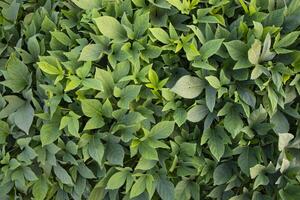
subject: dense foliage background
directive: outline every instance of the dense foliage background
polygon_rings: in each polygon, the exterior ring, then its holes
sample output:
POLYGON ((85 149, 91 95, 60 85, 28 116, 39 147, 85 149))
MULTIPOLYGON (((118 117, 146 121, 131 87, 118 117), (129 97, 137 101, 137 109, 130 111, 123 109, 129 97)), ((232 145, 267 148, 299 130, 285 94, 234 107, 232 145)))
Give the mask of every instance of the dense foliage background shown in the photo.
POLYGON ((145 200, 149 199, 178 200, 199 199, 250 200, 269 200, 273 199, 294 200, 300 199, 300 51, 300 0, 26 0, 0 0, 0 67, 1 71, 0 104, 0 199, 55 199, 59 200, 70 199, 110 200, 119 199, 145 200))

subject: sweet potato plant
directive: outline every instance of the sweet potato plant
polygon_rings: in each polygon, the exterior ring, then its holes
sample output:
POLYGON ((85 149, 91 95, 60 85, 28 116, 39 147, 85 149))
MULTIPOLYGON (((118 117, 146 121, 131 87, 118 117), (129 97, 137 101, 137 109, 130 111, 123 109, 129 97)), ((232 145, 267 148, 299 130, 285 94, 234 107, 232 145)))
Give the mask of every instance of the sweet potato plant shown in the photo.
POLYGON ((83 199, 94 200, 207 200, 300 200, 300 0, 0 0, 0 200, 79 200, 83 199))

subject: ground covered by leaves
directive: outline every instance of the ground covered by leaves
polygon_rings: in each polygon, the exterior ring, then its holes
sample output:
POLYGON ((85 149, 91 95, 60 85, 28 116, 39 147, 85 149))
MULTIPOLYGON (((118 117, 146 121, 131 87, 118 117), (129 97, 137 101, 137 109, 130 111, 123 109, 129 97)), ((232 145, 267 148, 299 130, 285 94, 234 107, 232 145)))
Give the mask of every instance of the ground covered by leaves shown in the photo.
POLYGON ((170 200, 207 199, 240 200, 300 200, 300 81, 300 0, 27 0, 0 0, 0 33, 0 199, 42 199, 139 200, 155 199, 170 200))

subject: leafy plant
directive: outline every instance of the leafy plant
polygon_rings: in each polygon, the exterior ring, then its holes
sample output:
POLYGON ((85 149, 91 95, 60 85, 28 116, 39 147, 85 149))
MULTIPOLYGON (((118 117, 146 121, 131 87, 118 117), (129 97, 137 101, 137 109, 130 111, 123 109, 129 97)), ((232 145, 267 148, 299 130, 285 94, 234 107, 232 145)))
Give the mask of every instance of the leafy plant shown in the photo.
POLYGON ((42 0, 36 1, 2 0, 0 4, 0 154, 0 199, 34 199, 38 200, 63 199, 88 200, 111 199, 138 199, 187 200, 191 199, 266 200, 278 199, 287 200, 300 200, 300 145, 300 25, 300 0, 42 0))

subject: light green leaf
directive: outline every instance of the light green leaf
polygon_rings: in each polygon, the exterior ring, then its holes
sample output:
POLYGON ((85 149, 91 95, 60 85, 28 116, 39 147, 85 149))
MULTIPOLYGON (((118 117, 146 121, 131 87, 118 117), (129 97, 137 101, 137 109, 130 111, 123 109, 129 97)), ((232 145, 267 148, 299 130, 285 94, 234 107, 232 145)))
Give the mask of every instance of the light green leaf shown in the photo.
POLYGON ((44 61, 39 62, 37 63, 39 68, 44 72, 51 75, 57 75, 61 74, 61 71, 59 69, 52 65, 44 61))
POLYGON ((112 75, 112 73, 99 68, 96 68, 95 78, 101 81, 103 88, 104 93, 102 94, 106 97, 108 97, 112 95, 113 93, 114 85, 114 81, 112 75))
POLYGON ((206 76, 205 78, 208 82, 213 88, 218 89, 221 87, 221 84, 217 77, 210 75, 211 76, 206 76))
POLYGON ((75 4, 80 8, 85 10, 96 9, 101 8, 101 1, 95 0, 73 0, 71 1, 75 4))
POLYGON ((102 48, 100 44, 89 44, 87 45, 83 48, 79 58, 78 60, 81 61, 94 61, 99 59, 101 55, 102 51, 102 48))
POLYGON ((240 60, 246 56, 244 55, 247 55, 248 48, 246 44, 243 42, 239 40, 235 40, 228 42, 224 43, 225 47, 226 47, 229 54, 232 59, 237 61, 240 60))
POLYGON ((210 57, 217 53, 221 46, 223 41, 225 40, 223 39, 215 39, 213 40, 207 41, 207 42, 203 44, 203 45, 200 49, 200 54, 203 60, 207 60, 210 57))
POLYGON ((208 144, 210 150, 213 155, 216 159, 217 161, 221 161, 220 160, 223 155, 225 151, 225 148, 224 143, 222 137, 218 134, 222 134, 220 133, 216 133, 216 131, 212 131, 210 136, 207 137, 209 137, 208 144))
POLYGON ((139 147, 139 151, 142 157, 143 158, 149 160, 158 160, 158 154, 155 148, 151 147, 148 142, 141 142, 138 147, 139 147))
POLYGON ((12 54, 8 60, 6 64, 6 70, 8 71, 4 71, 3 74, 5 78, 6 79, 0 83, 10 88, 13 92, 19 92, 21 91, 29 84, 30 80, 30 74, 28 70, 26 65, 21 61, 13 54, 12 54))
POLYGON ((46 178, 44 176, 40 176, 38 181, 35 182, 33 186, 32 191, 33 197, 37 200, 44 200, 46 197, 48 190, 48 184, 46 178))
POLYGON ((188 75, 184 75, 186 76, 181 77, 172 88, 171 90, 180 96, 188 99, 192 99, 195 98, 200 95, 204 88, 205 84, 202 80, 197 77, 195 77, 188 75))
POLYGON ((88 150, 89 154, 99 165, 100 166, 102 166, 102 159, 104 155, 104 152, 105 148, 103 144, 100 139, 101 138, 98 138, 94 136, 89 142, 88 146, 88 150))
POLYGON ((295 136, 290 133, 279 133, 278 136, 279 134, 278 145, 278 149, 279 151, 283 151, 284 149, 294 137, 295 136))
POLYGON ((128 175, 128 171, 124 171, 126 170, 118 172, 117 171, 114 175, 113 174, 110 178, 107 184, 107 189, 114 190, 119 188, 124 184, 126 180, 128 175))
POLYGON ((85 99, 81 101, 81 107, 84 114, 89 117, 101 116, 102 105, 100 101, 96 99, 85 99))
POLYGON ((292 32, 284 36, 280 41, 276 42, 275 41, 274 48, 280 48, 287 47, 291 45, 296 41, 300 34, 300 31, 294 31, 296 32, 292 32))
POLYGON ((136 16, 134 23, 134 31, 136 38, 140 38, 145 32, 148 29, 149 25, 149 12, 146 12, 140 15, 141 16, 136 16))
POLYGON ((52 34, 51 35, 56 39, 62 44, 66 46, 70 46, 72 43, 71 39, 64 33, 59 31, 54 31, 50 33, 52 34))
POLYGON ((195 122, 195 123, 200 121, 206 117, 206 116, 209 112, 208 108, 204 105, 197 105, 195 106, 188 111, 187 116, 187 120, 192 121, 190 122, 195 122))
POLYGON ((17 20, 18 15, 20 6, 20 5, 21 4, 16 2, 18 1, 14 0, 12 1, 11 1, 8 7, 3 8, 1 13, 2 13, 3 17, 4 17, 9 20, 13 22, 17 20))
POLYGON ((34 116, 34 110, 30 104, 28 103, 25 104, 19 108, 18 109, 14 114, 14 120, 16 125, 23 131, 27 134, 29 134, 29 130, 32 124, 34 116))
POLYGON ((49 124, 44 124, 41 129, 40 132, 40 138, 43 146, 50 144, 57 140, 60 135, 61 135, 61 131, 59 130, 59 126, 57 124, 51 123, 49 124))
POLYGON ((224 126, 227 131, 232 134, 232 137, 235 138, 240 132, 243 127, 243 122, 238 112, 233 109, 228 113, 227 114, 224 119, 224 126))
POLYGON ((261 42, 259 40, 255 40, 255 41, 252 45, 250 49, 248 51, 248 58, 250 62, 251 63, 255 65, 257 65, 258 64, 260 60, 261 46, 261 42))
POLYGON ((150 31, 157 40, 165 44, 169 44, 170 40, 169 42, 170 39, 169 36, 166 31, 165 31, 161 28, 151 28, 149 29, 150 31))
POLYGON ((254 190, 261 185, 262 185, 264 186, 269 184, 269 179, 266 175, 262 174, 259 174, 256 178, 254 182, 253 187, 254 190))
POLYGON ((142 86, 136 85, 129 85, 122 89, 122 91, 120 97, 120 99, 117 104, 120 108, 124 108, 129 109, 129 106, 130 102, 137 98, 138 95, 140 91, 141 87, 142 86))
POLYGON ((130 198, 133 198, 139 195, 145 191, 146 187, 146 185, 145 176, 141 176, 134 184, 131 189, 130 194, 130 198))
POLYGON ((154 167, 157 162, 156 160, 148 160, 142 157, 142 159, 141 157, 135 169, 146 170, 148 170, 154 167))
POLYGON ((127 40, 127 34, 125 28, 114 18, 110 16, 102 16, 100 17, 94 19, 94 20, 98 28, 103 35, 115 40, 119 42, 123 42, 127 40))
POLYGON ((150 136, 155 139, 163 139, 169 137, 172 133, 174 129, 175 122, 171 121, 163 121, 158 123, 154 126, 153 127, 150 132, 150 136))

